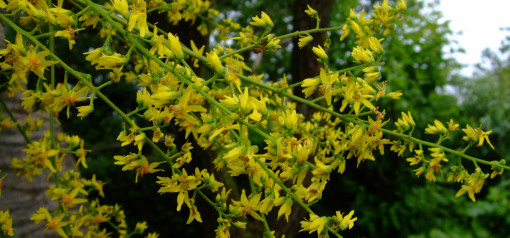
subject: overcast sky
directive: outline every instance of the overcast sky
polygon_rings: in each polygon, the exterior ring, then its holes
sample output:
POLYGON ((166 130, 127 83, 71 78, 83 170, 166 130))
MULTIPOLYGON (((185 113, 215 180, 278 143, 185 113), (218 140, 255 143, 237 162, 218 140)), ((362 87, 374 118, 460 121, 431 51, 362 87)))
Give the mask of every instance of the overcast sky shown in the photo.
MULTIPOLYGON (((461 63, 469 65, 461 72, 469 77, 473 71, 473 64, 481 62, 481 53, 485 48, 489 48, 497 52, 501 42, 510 32, 506 31, 500 31, 500 27, 510 27, 510 0, 441 0, 438 9, 443 12, 444 20, 451 20, 450 27, 454 32, 462 32, 462 35, 457 34, 452 37, 457 40, 460 46, 464 48, 466 52, 465 54, 460 53, 453 56, 461 63)), ((432 3, 432 0, 427 1, 432 3)))

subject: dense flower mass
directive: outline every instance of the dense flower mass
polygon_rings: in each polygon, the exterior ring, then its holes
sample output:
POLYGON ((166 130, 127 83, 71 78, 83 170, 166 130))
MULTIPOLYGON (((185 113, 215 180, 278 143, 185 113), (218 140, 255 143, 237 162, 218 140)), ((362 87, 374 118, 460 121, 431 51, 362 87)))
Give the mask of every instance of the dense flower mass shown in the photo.
MULTIPOLYGON (((331 214, 317 214, 309 207, 322 198, 333 173, 344 174, 347 162, 360 166, 367 160, 375 161, 389 149, 402 158, 406 153, 414 153, 407 160, 418 175, 435 182, 450 167, 449 181, 463 183, 456 197, 466 193, 473 202, 488 176, 476 162, 483 161, 463 154, 469 146, 491 144, 488 136, 491 132, 465 125, 463 139, 470 144, 462 153, 442 146, 441 142, 457 131, 458 125, 452 120, 445 125, 436 119, 424 132, 440 138, 435 144, 417 139, 412 135, 417 123, 409 111, 394 122, 394 130, 390 129, 381 100, 397 100, 403 93, 399 91, 387 91, 385 82, 379 80, 384 51, 381 43, 405 12, 407 4, 403 0, 393 7, 385 1, 374 6, 372 17, 352 10, 344 25, 326 29, 316 28, 280 36, 270 33, 275 26, 269 15, 263 11, 246 26, 241 26, 230 19, 219 19, 209 0, 176 0, 171 2, 148 0, 112 0, 103 6, 88 0, 76 0, 72 9, 64 9, 62 1, 48 5, 44 1, 0 0, 0 6, 8 13, 22 12, 23 18, 11 20, 6 13, 0 13, 0 18, 16 31, 16 40, 0 51, 0 67, 9 78, 5 85, 10 94, 22 93, 23 108, 32 111, 38 109, 50 113, 52 120, 64 110, 68 118, 75 113, 84 120, 95 113, 94 100, 103 100, 123 122, 117 139, 128 152, 114 156, 111 162, 124 171, 132 171, 135 183, 148 174, 156 174, 160 193, 176 194, 178 212, 185 205, 189 211, 187 223, 202 222, 198 200, 202 199, 218 212, 216 237, 230 237, 231 226, 247 230, 246 222, 262 222, 265 236, 274 236, 265 216, 273 212, 288 222, 294 206, 299 206, 309 213, 306 220, 300 222, 302 231, 315 232, 319 237, 340 236, 341 231, 355 227, 354 211, 331 214), (254 68, 245 57, 250 53, 283 50, 281 43, 284 38, 299 37, 299 48, 313 43, 311 33, 342 30, 339 40, 346 40, 352 32, 356 40, 350 59, 356 66, 343 69, 329 68, 329 43, 310 46, 321 66, 316 76, 289 85, 285 74, 277 79, 254 73, 254 68), (104 46, 83 52, 83 58, 97 69, 107 73, 107 82, 97 86, 98 80, 83 72, 78 72, 55 55, 53 37, 61 37, 68 41, 70 48, 77 43, 74 34, 83 28, 94 28, 100 25, 104 46), (190 41, 191 49, 185 46, 177 34, 159 29, 147 19, 150 12, 166 14, 170 23, 189 22, 205 35, 214 31, 218 45, 208 48, 190 41), (122 111, 101 92, 104 87, 114 87, 121 79, 137 86, 136 105, 130 112, 122 111), (18 26, 17 22, 36 22, 39 28, 51 30, 36 37, 18 26), (38 87, 33 90, 25 89, 29 73, 36 78, 38 87), (66 71, 64 82, 56 82, 54 71, 56 66, 66 71), (313 108, 314 112, 307 116, 299 112, 298 104, 313 108), (461 165, 469 160, 475 161, 475 170, 471 173, 461 165), (206 151, 211 159, 195 157, 194 151, 206 151), (466 158, 454 166, 448 164, 453 157, 466 158), (304 98, 293 95, 292 88, 303 91, 304 98), (247 181, 247 186, 236 186, 236 179, 247 181), (184 143, 177 143, 176 136, 180 130, 184 143)), ((111 235, 103 227, 112 226, 120 237, 143 234, 147 228, 146 222, 139 222, 133 229, 127 226, 124 213, 118 205, 102 205, 88 195, 95 190, 102 196, 104 183, 98 180, 81 178, 77 169, 63 171, 62 164, 67 153, 78 157, 78 164, 87 169, 87 150, 81 137, 63 134, 55 135, 52 128, 40 141, 27 141, 26 158, 13 158, 11 166, 30 181, 47 169, 56 182, 47 192, 48 197, 58 201, 58 208, 52 211, 43 206, 30 218, 36 223, 43 223, 47 230, 53 230, 63 237, 105 237, 111 235)), ((13 235, 9 211, 0 211, 0 223, 4 234, 13 235)), ((28 133, 41 127, 41 122, 34 122, 29 118, 25 126, 19 126, 21 133, 28 133)), ((503 172, 504 162, 485 162, 492 166, 491 178, 503 172)), ((9 119, 1 118, 1 129, 18 126, 9 119)), ((319 13, 309 6, 304 12, 319 22, 319 13)), ((149 233, 146 237, 157 237, 157 233, 149 233)))

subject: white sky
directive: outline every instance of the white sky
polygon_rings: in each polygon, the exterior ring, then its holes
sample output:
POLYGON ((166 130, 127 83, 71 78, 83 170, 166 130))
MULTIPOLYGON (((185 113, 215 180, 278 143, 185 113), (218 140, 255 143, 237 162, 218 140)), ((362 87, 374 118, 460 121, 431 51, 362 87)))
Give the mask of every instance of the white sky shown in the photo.
POLYGON ((465 48, 466 54, 458 53, 454 55, 458 62, 468 65, 461 71, 465 76, 470 76, 474 70, 473 64, 481 62, 481 53, 485 48, 489 48, 496 52, 499 52, 498 48, 500 47, 502 41, 510 32, 506 31, 500 31, 500 27, 510 27, 510 0, 441 0, 440 4, 437 9, 443 12, 443 20, 450 20, 450 27, 455 33, 462 32, 462 35, 456 34, 451 38, 457 40, 460 47, 465 48))

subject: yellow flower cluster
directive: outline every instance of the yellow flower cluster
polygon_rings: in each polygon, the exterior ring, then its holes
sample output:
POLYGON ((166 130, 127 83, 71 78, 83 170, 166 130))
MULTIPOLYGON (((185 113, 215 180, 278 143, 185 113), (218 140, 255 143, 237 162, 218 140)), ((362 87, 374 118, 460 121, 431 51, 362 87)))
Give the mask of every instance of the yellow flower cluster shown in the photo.
MULTIPOLYGON (((9 92, 23 91, 23 108, 31 110, 37 106, 55 117, 65 108, 69 118, 71 107, 77 107, 77 116, 83 118, 93 112, 96 97, 105 101, 125 121, 117 139, 129 152, 114 156, 113 163, 135 174, 135 182, 152 172, 158 175, 159 193, 176 193, 178 212, 184 204, 189 210, 188 223, 202 220, 196 200, 202 198, 218 212, 216 237, 229 237, 232 225, 246 230, 249 218, 265 224, 265 235, 273 236, 265 216, 278 209, 277 217, 289 220, 294 205, 299 205, 309 212, 308 220, 301 221, 301 231, 316 232, 319 237, 325 237, 353 227, 357 219, 352 211, 346 214, 339 211, 333 216, 323 216, 314 213, 309 207, 321 199, 332 174, 345 172, 348 163, 359 165, 366 160, 374 160, 385 152, 386 144, 401 157, 408 151, 415 155, 406 159, 413 166, 417 165, 416 173, 431 181, 439 180, 452 155, 469 158, 462 154, 472 145, 482 146, 486 142, 492 147, 487 132, 467 126, 462 130, 469 145, 462 153, 440 146, 460 126, 452 120, 445 125, 437 120, 424 131, 428 134, 440 136, 435 144, 411 137, 416 124, 410 112, 404 113, 394 124, 395 130, 386 129, 385 111, 377 105, 381 98, 397 99, 403 94, 399 91, 387 92, 385 82, 378 82, 384 51, 381 38, 394 28, 394 22, 407 9, 404 0, 392 7, 386 1, 376 6, 371 18, 352 10, 345 24, 333 29, 342 29, 341 41, 353 32, 357 40, 351 54, 356 66, 338 70, 329 67, 328 44, 310 46, 322 66, 318 75, 290 85, 284 75, 280 80, 267 78, 267 74, 254 75, 244 56, 251 50, 255 53, 279 50, 284 37, 300 37, 298 46, 302 48, 312 42, 311 32, 329 31, 321 28, 278 36, 270 33, 275 24, 265 12, 251 18, 251 26, 244 27, 230 19, 221 19, 219 24, 207 25, 209 21, 201 20, 198 28, 202 33, 217 32, 218 44, 210 49, 191 41, 188 49, 176 34, 163 32, 147 23, 147 13, 154 11, 168 14, 169 23, 187 21, 192 24, 199 18, 210 19, 218 15, 209 1, 195 0, 158 1, 132 0, 111 0, 108 6, 94 4, 89 0, 80 0, 88 6, 82 9, 79 19, 59 4, 51 8, 41 1, 30 2, 10 0, 8 4, 0 0, 0 5, 11 11, 26 12, 22 22, 34 21, 59 27, 54 36, 66 37, 73 46, 76 18, 85 26, 103 25, 100 33, 105 39, 104 46, 87 52, 84 57, 98 70, 110 70, 110 77, 105 84, 96 86, 90 76, 76 71, 62 62, 58 63, 79 82, 68 83, 67 72, 63 83, 43 82, 48 67, 57 63, 45 59, 52 54, 35 38, 29 38, 36 46, 26 47, 22 39, 28 34, 19 28, 15 43, 0 51, 2 70, 10 72, 9 92), (101 92, 102 88, 123 79, 137 86, 136 107, 130 112, 123 112, 101 92), (232 181, 216 181, 217 171, 234 179, 248 180, 249 187, 242 187, 231 196, 232 181), (195 167, 198 159, 197 149, 207 151, 216 171, 195 167), (26 82, 26 73, 31 71, 39 77, 41 86, 34 90, 23 90, 19 82, 26 82), (309 115, 301 114, 297 103, 316 109, 309 115), (291 89, 300 86, 305 98, 294 96, 291 89), (128 53, 116 52, 120 39, 128 53), (181 131, 186 141, 174 140, 176 131, 181 131), (155 152, 150 154, 145 153, 149 147, 155 152), (76 106, 88 100, 90 104, 76 106)), ((39 141, 28 143, 25 159, 13 159, 12 167, 29 180, 47 170, 59 181, 47 191, 48 197, 58 201, 58 209, 53 211, 43 207, 30 218, 65 237, 88 237, 111 236, 102 225, 113 224, 119 237, 130 237, 124 214, 117 206, 100 205, 96 200, 86 198, 93 189, 103 196, 104 182, 81 178, 76 170, 62 171, 62 163, 65 154, 74 154, 78 159, 77 164, 87 168, 87 153, 82 138, 62 134, 55 137, 52 131, 39 141)), ((449 181, 464 183, 456 196, 467 193, 474 202, 474 194, 479 193, 487 176, 474 162, 476 172, 470 173, 460 165, 450 167, 449 181)), ((0 223, 5 234, 13 231, 8 211, 0 214, 0 223)), ((490 162, 493 177, 503 172, 504 162, 490 162)), ((29 117, 23 127, 29 132, 42 126, 29 117)), ((142 234, 147 228, 146 222, 138 222, 132 234, 142 234)), ((318 12, 308 6, 306 13, 319 20, 318 12)), ((1 129, 15 125, 7 119, 0 124, 1 129)), ((147 237, 158 237, 154 232, 147 237)))

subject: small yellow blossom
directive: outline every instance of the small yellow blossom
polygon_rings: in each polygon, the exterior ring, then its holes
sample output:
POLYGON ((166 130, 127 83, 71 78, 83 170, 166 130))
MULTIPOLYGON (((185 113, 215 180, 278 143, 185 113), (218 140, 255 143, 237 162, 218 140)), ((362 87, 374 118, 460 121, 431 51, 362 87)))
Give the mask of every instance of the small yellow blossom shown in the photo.
POLYGON ((315 78, 309 78, 304 80, 302 85, 300 85, 304 88, 303 90, 304 95, 305 93, 305 98, 309 97, 314 93, 318 86, 320 82, 320 80, 315 78))
POLYGON ((206 53, 206 56, 209 62, 209 63, 213 68, 216 72, 220 73, 224 72, 224 68, 223 68, 220 60, 216 52, 212 51, 210 53, 206 53))
POLYGON ((336 213, 336 217, 334 217, 335 221, 338 222, 338 227, 339 225, 340 230, 350 229, 354 226, 354 222, 357 221, 357 217, 352 218, 353 214, 354 216, 354 211, 353 209, 350 213, 345 216, 343 216, 338 210, 336 213))
POLYGON ((195 206, 193 202, 192 203, 191 207, 189 207, 189 217, 186 223, 186 224, 190 224, 193 220, 195 220, 201 223, 202 223, 202 220, 199 212, 198 211, 197 207, 195 206))
POLYGON ((423 159, 423 150, 415 150, 415 155, 416 156, 405 159, 409 162, 410 162, 410 165, 415 165, 422 161, 423 159))
POLYGON ((87 105, 89 106, 82 106, 78 107, 78 112, 79 112, 77 116, 81 118, 82 119, 87 116, 94 111, 94 107, 91 105, 87 105))
POLYGON ((459 126, 460 125, 456 123, 452 120, 454 119, 450 119, 450 120, 451 121, 447 122, 448 126, 448 130, 451 132, 454 132, 459 126))
MULTIPOLYGON (((492 172, 490 176, 491 180, 492 179, 497 175, 502 175, 504 168, 497 166, 492 165, 494 166, 491 167, 492 172)), ((503 165, 503 167, 506 163, 506 160, 502 159, 499 161, 494 161, 492 162, 493 164, 498 165, 503 165)))
POLYGON ((484 132, 481 128, 474 129, 468 125, 466 125, 466 128, 461 130, 467 135, 462 138, 462 139, 469 142, 477 143, 478 148, 479 147, 483 145, 484 141, 488 141, 487 142, 494 151, 494 148, 489 139, 488 135, 493 132, 491 131, 484 132))
POLYGON ((434 123, 434 125, 430 125, 430 123, 426 129, 425 128, 425 133, 428 134, 446 134, 447 132, 447 130, 441 122, 437 120, 435 120, 434 123))
MULTIPOLYGON (((204 51, 205 47, 203 44, 199 50, 198 48, 195 44, 193 40, 192 39, 190 43, 192 51, 199 55, 202 55, 204 51)), ((194 59, 193 64, 194 67, 199 67, 198 63, 199 61, 198 59, 194 59)))
POLYGON ((12 218, 10 214, 9 215, 9 210, 3 211, 4 210, 0 210, 0 228, 4 235, 10 236, 14 236, 12 224, 12 218))
POLYGON ((179 60, 183 59, 184 57, 181 45, 178 36, 174 36, 172 33, 168 33, 168 37, 171 51, 174 53, 175 57, 179 60))
POLYGON ((34 73, 41 79, 45 79, 44 74, 46 67, 50 66, 57 63, 57 61, 48 61, 44 58, 52 53, 48 52, 50 51, 46 51, 36 52, 36 51, 33 47, 29 47, 31 48, 27 51, 26 57, 23 58, 23 61, 26 68, 34 73))
POLYGON ((134 232, 137 234, 142 234, 148 227, 146 222, 144 221, 142 222, 138 222, 136 223, 134 232))
POLYGON ((274 25, 272 21, 268 15, 263 11, 261 13, 261 17, 256 16, 251 18, 254 21, 249 23, 256 26, 261 26, 265 28, 270 27, 271 29, 274 25))
POLYGON ((150 32, 149 31, 147 23, 146 4, 144 0, 138 0, 136 4, 130 5, 134 7, 129 15, 128 27, 128 31, 132 31, 132 30, 137 22, 138 24, 138 29, 141 37, 145 37, 146 32, 150 32))
POLYGON ((370 47, 374 53, 379 54, 380 54, 384 53, 384 49, 382 47, 380 43, 383 39, 378 39, 374 37, 369 37, 370 47))
POLYGON ((326 53, 323 48, 319 45, 320 46, 314 47, 313 46, 312 50, 318 57, 318 59, 317 60, 322 63, 326 63, 328 59, 328 57, 326 53))
POLYGON ((303 11, 307 14, 312 17, 313 17, 317 18, 318 16, 318 12, 312 8, 311 9, 310 5, 307 4, 307 10, 303 11))
POLYGON ((292 198, 288 197, 280 197, 276 199, 274 203, 275 206, 281 206, 278 212, 278 220, 281 215, 285 215, 285 217, 288 223, 288 219, 291 212, 292 203, 292 198))
POLYGON ((113 7, 122 15, 126 17, 129 16, 129 11, 128 2, 125 0, 111 0, 112 2, 113 7))
POLYGON ((300 221, 302 229, 299 231, 309 231, 309 235, 310 234, 315 231, 318 233, 319 237, 322 237, 321 233, 322 233, 329 220, 327 217, 320 217, 314 214, 312 215, 311 213, 309 221, 300 221))
POLYGON ((309 35, 301 35, 298 43, 298 46, 301 48, 309 44, 313 39, 313 37, 309 35))
POLYGON ((119 68, 126 64, 129 60, 127 57, 123 56, 118 53, 114 53, 113 55, 102 55, 97 62, 97 63, 96 69, 114 69, 119 68))
POLYGON ((360 64, 374 63, 375 61, 372 53, 370 50, 362 48, 361 46, 358 46, 354 48, 352 52, 352 56, 355 58, 355 62, 359 63, 360 64))
POLYGON ((38 213, 33 214, 30 220, 32 220, 37 224, 43 221, 47 222, 46 226, 46 230, 53 230, 63 237, 68 237, 66 233, 62 228, 72 222, 67 221, 63 221, 65 215, 63 214, 53 217, 51 215, 48 210, 44 207, 42 207, 36 212, 38 213))
POLYGON ((407 10, 406 0, 405 2, 405 0, 401 0, 398 4, 398 8, 403 11, 407 10))
POLYGON ((461 189, 457 192, 456 197, 460 197, 461 196, 465 193, 467 192, 470 199, 474 202, 476 201, 474 194, 480 192, 483 186, 485 179, 490 175, 488 174, 484 174, 478 166, 475 170, 475 172, 470 175, 469 176, 466 183, 462 185, 461 189))

